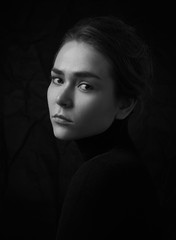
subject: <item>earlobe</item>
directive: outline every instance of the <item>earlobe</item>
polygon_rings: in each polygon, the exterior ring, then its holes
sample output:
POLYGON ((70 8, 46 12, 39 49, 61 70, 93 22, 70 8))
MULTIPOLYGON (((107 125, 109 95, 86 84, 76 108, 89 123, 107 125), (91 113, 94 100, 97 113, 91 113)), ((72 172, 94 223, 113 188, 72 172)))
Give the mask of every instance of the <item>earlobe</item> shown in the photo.
POLYGON ((116 115, 116 119, 122 120, 129 116, 130 114, 134 109, 137 103, 137 101, 133 99, 130 99, 130 101, 128 101, 128 104, 124 103, 124 100, 122 103, 122 100, 119 104, 116 115))

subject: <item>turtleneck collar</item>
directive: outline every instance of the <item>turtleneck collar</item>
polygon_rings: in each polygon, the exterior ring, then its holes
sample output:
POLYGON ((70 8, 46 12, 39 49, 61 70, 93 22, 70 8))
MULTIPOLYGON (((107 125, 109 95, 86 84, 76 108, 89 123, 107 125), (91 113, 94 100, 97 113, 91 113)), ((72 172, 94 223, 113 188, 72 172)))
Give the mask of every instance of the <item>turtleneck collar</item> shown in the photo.
POLYGON ((100 134, 93 136, 77 140, 76 139, 76 143, 85 161, 89 160, 97 155, 101 154, 110 150, 113 148, 134 149, 133 143, 132 142, 128 133, 128 119, 124 119, 126 120, 115 120, 109 128, 104 132, 100 134))

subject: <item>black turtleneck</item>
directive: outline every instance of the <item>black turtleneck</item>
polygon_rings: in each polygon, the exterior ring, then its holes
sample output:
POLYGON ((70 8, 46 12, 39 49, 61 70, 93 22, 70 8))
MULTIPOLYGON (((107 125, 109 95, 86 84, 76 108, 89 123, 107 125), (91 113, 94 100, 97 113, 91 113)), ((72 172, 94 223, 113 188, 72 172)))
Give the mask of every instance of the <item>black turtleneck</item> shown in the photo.
POLYGON ((85 161, 79 168, 73 176, 66 195, 63 206, 58 229, 57 240, 71 240, 75 239, 79 240, 116 239, 128 239, 135 238, 136 240, 149 239, 152 235, 155 240, 159 233, 156 224, 157 222, 156 217, 157 201, 154 188, 149 175, 146 169, 139 159, 132 142, 128 134, 128 120, 122 121, 114 121, 110 128, 104 132, 96 136, 86 138, 76 141, 85 161))
POLYGON ((112 124, 107 130, 100 134, 85 138, 77 140, 76 139, 76 143, 85 161, 89 160, 97 155, 107 152, 113 148, 132 150, 134 151, 135 149, 134 145, 129 135, 128 130, 128 120, 126 119, 124 120, 115 120, 112 124))

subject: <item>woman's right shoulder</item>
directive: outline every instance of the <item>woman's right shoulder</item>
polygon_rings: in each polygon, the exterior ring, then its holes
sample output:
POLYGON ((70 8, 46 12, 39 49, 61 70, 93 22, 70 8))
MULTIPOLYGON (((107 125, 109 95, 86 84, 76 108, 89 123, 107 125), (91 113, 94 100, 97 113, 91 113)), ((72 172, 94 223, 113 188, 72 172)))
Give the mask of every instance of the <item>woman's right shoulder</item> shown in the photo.
POLYGON ((119 182, 119 181, 124 183, 129 184, 129 182, 139 181, 139 178, 144 181, 149 178, 149 174, 146 168, 142 162, 139 156, 133 152, 122 149, 113 149, 108 152, 99 155, 83 163, 73 176, 73 181, 83 185, 91 185, 98 186, 102 184, 106 181, 106 185, 108 183, 113 185, 119 182))
POLYGON ((78 170, 78 174, 82 172, 86 175, 91 173, 94 172, 98 173, 103 171, 121 171, 127 169, 131 170, 134 169, 145 168, 145 167, 139 155, 132 151, 124 149, 118 149, 114 148, 109 151, 102 154, 100 154, 85 162, 84 162, 78 170))

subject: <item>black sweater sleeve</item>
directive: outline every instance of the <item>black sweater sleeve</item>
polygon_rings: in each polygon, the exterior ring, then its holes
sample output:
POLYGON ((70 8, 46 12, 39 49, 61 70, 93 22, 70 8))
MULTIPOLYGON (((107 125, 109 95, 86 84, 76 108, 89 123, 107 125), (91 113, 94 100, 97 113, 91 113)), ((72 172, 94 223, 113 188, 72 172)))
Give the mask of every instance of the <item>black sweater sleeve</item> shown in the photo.
POLYGON ((86 240, 91 239, 132 239, 154 239, 154 232, 156 232, 155 219, 156 215, 155 214, 156 210, 155 195, 150 179, 145 169, 131 157, 121 154, 117 158, 117 153, 115 154, 112 152, 95 158, 85 163, 77 172, 73 178, 66 197, 63 207, 58 230, 57 240, 61 240, 82 239, 86 240))

